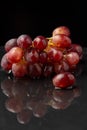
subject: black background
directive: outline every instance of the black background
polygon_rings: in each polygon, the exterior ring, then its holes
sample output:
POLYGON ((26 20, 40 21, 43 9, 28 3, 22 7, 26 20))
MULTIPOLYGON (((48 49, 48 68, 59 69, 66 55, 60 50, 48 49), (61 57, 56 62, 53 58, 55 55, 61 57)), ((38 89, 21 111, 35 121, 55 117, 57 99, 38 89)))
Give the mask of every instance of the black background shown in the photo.
POLYGON ((86 8, 85 3, 81 2, 80 1, 76 3, 73 1, 68 2, 60 1, 52 1, 51 3, 49 0, 47 4, 47 1, 4 1, 0 3, 0 45, 4 45, 6 41, 10 39, 10 38, 17 37, 22 34, 24 33, 28 34, 33 38, 38 35, 43 35, 47 37, 50 37, 54 28, 55 28, 58 26, 64 25, 69 27, 71 31, 71 34, 72 42, 75 43, 81 44, 83 46, 87 46, 86 43, 86 8))
MULTIPOLYGON (((17 37, 23 33, 29 33, 33 40, 33 38, 38 35, 51 36, 52 30, 56 27, 61 25, 65 25, 69 27, 71 31, 71 37, 73 41, 83 46, 87 46, 86 41, 86 31, 87 33, 86 24, 86 4, 82 2, 70 1, 71 2, 57 1, 58 2, 53 1, 48 4, 44 1, 39 1, 41 2, 35 1, 30 1, 26 2, 25 0, 20 2, 18 1, 5 1, 3 0, 3 2, 0 1, 0 45, 4 45, 6 41, 13 37, 17 37)), ((80 86, 81 90, 81 96, 74 101, 70 107, 63 111, 62 110, 56 111, 54 110, 50 110, 46 117, 41 119, 33 118, 30 123, 26 125, 24 125, 18 124, 14 114, 11 113, 6 110, 4 105, 6 97, 3 94, 1 90, 0 93, 0 130, 40 130, 38 129, 47 130, 87 130, 87 66, 87 52, 86 54, 85 61, 83 62, 82 67, 83 70, 81 75, 77 78, 77 85, 80 86)), ((0 71, 0 85, 6 76, 4 73, 0 71)), ((0 49, 0 57, 2 56, 2 52, 0 49)))

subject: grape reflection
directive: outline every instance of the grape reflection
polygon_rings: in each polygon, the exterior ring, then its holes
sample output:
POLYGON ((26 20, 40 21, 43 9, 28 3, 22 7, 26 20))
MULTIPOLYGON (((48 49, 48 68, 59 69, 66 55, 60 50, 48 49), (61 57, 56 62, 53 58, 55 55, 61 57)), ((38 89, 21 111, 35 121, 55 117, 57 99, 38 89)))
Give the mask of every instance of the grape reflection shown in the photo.
POLYGON ((6 95, 7 98, 5 102, 5 106, 6 110, 12 113, 16 113, 16 116, 17 120, 20 124, 24 124, 29 123, 33 116, 37 118, 41 118, 45 116, 47 114, 48 110, 49 107, 56 110, 63 110, 68 108, 72 103, 72 101, 73 101, 81 95, 81 91, 80 87, 76 86, 75 86, 71 89, 55 89, 52 84, 52 80, 50 78, 38 79, 31 79, 27 77, 18 79, 19 78, 15 78, 7 77, 1 82, 1 88, 4 95, 6 95))

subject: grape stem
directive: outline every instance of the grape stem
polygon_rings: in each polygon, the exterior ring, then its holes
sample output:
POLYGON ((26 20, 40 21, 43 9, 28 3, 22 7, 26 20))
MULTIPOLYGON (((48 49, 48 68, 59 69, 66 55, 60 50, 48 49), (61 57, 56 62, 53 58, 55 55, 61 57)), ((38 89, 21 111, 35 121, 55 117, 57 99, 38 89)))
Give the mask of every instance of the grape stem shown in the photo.
POLYGON ((49 40, 52 40, 52 37, 48 37, 45 39, 49 40))

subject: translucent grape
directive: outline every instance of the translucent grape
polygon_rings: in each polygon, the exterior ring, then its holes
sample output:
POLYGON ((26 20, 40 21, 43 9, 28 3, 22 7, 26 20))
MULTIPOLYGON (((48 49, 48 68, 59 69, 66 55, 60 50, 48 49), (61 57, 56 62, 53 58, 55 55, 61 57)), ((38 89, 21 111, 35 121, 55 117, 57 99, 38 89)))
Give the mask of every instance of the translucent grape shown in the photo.
POLYGON ((23 50, 21 48, 17 47, 13 47, 7 54, 7 60, 11 63, 16 63, 20 61, 22 59, 23 55, 23 50))
POLYGON ((52 36, 59 35, 57 34, 62 34, 68 36, 70 36, 70 29, 66 26, 60 26, 56 28, 55 28, 52 33, 52 36))
POLYGON ((23 49, 26 49, 32 45, 32 40, 30 36, 26 34, 24 34, 20 35, 17 39, 17 45, 23 49))
POLYGON ((46 48, 48 43, 46 38, 43 36, 36 36, 38 37, 34 38, 33 43, 34 47, 41 51, 45 49, 46 48))
POLYGON ((12 66, 12 65, 7 59, 7 54, 8 53, 4 54, 1 60, 1 67, 6 71, 7 71, 11 70, 12 66))
POLYGON ((71 39, 68 37, 64 35, 56 35, 52 37, 52 41, 55 45, 56 46, 60 47, 61 48, 69 48, 71 45, 71 39))
POLYGON ((62 88, 66 88, 70 86, 74 85, 75 81, 75 79, 74 75, 69 72, 62 72, 58 74, 53 77, 52 82, 53 80, 53 84, 57 89, 57 87, 62 88))
POLYGON ((6 52, 7 52, 14 47, 18 46, 17 45, 17 38, 13 38, 9 40, 5 43, 4 47, 6 52))

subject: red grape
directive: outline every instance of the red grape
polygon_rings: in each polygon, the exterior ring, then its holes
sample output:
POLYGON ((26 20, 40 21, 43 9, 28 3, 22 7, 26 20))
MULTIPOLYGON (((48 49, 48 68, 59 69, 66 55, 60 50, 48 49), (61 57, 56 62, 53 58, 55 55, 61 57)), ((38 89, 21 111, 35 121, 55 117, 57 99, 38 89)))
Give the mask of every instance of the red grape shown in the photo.
POLYGON ((48 77, 52 75, 53 71, 53 65, 49 64, 44 66, 43 75, 46 77, 48 77))
POLYGON ((39 61, 41 64, 45 64, 47 61, 48 56, 46 52, 45 51, 41 51, 39 55, 39 61))
POLYGON ((68 64, 65 60, 61 60, 61 62, 54 63, 54 69, 55 73, 66 72, 64 71, 69 71, 70 68, 68 64))
POLYGON ((80 59, 78 53, 76 52, 70 52, 66 54, 65 57, 65 58, 71 67, 72 66, 78 64, 80 59))
POLYGON ((30 64, 33 63, 31 64, 36 63, 39 61, 39 55, 38 51, 34 48, 31 48, 26 51, 24 56, 27 62, 30 64))
POLYGON ((22 77, 26 75, 27 75, 27 63, 23 61, 17 63, 14 63, 12 66, 12 72, 15 77, 22 77))
POLYGON ((56 46, 62 48, 69 48, 71 45, 71 39, 68 37, 64 35, 56 35, 52 37, 52 41, 55 45, 56 46))
POLYGON ((37 63, 33 64, 30 64, 28 67, 28 75, 33 78, 40 77, 42 73, 42 69, 40 65, 37 63))
POLYGON ((30 36, 26 34, 24 34, 20 35, 17 39, 17 45, 22 48, 25 49, 26 49, 32 45, 32 40, 30 36))
POLYGON ((63 56, 63 55, 62 51, 61 51, 56 48, 51 47, 49 51, 47 52, 49 60, 52 62, 57 62, 61 60, 62 60, 63 56))
POLYGON ((71 51, 76 52, 77 52, 81 60, 83 55, 83 50, 81 46, 82 45, 76 44, 72 44, 70 49, 67 51, 73 52, 71 51))
POLYGON ((62 72, 58 74, 53 77, 52 82, 53 80, 53 84, 57 89, 57 87, 60 88, 66 88, 71 86, 74 85, 75 81, 75 79, 74 75, 69 72, 62 72))
POLYGON ((62 34, 68 36, 70 36, 70 31, 68 27, 66 26, 60 26, 56 28, 55 28, 52 33, 52 36, 59 35, 57 34, 62 34))
POLYGON ((33 43, 34 47, 41 51, 45 49, 46 48, 48 43, 46 38, 43 36, 36 36, 38 37, 34 38, 33 43))
POLYGON ((69 71, 70 68, 68 63, 64 60, 62 60, 61 63, 62 65, 61 72, 64 71, 69 71))
POLYGON ((12 66, 12 65, 7 59, 7 54, 8 53, 4 54, 1 60, 1 67, 6 71, 7 71, 11 70, 12 66))
POLYGON ((17 46, 17 38, 13 38, 9 40, 5 43, 4 47, 6 52, 7 52, 12 48, 16 46, 17 46))
POLYGON ((21 48, 17 47, 13 47, 8 53, 7 56, 7 60, 11 63, 16 63, 20 61, 22 59, 23 55, 23 50, 21 48))
POLYGON ((53 64, 55 65, 52 67, 54 67, 54 71, 56 74, 61 72, 62 66, 59 62, 53 64))

